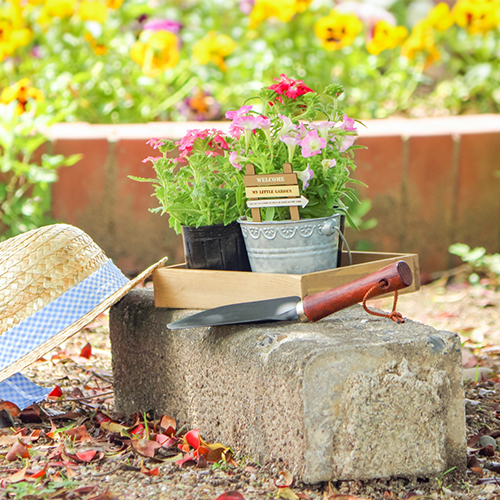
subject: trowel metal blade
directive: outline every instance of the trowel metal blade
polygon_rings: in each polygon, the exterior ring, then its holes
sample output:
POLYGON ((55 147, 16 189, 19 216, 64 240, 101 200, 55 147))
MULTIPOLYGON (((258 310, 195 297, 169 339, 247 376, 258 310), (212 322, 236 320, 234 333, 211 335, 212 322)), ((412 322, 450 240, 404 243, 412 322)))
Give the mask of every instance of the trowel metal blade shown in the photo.
POLYGON ((168 329, 175 329, 222 325, 264 321, 289 321, 299 319, 296 309, 296 305, 301 301, 300 297, 295 296, 228 305, 204 311, 167 325, 168 329))

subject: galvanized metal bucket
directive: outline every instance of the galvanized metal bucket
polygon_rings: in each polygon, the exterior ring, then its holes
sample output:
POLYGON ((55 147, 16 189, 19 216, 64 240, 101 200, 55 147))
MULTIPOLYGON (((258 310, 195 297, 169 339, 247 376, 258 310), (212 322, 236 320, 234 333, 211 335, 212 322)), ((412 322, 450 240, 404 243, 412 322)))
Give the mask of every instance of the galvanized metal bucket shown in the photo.
POLYGON ((346 243, 340 228, 340 215, 336 214, 328 217, 295 221, 252 222, 243 217, 238 220, 242 231, 252 271, 260 273, 303 274, 337 268, 339 237, 346 243))

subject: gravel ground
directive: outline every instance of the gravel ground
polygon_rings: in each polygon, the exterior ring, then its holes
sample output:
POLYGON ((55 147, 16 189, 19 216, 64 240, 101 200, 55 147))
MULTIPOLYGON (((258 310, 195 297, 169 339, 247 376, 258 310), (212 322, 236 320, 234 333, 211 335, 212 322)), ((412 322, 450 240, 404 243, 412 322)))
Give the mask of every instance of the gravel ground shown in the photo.
MULTIPOLYGON (((243 498, 247 500, 272 498, 349 500, 349 495, 376 500, 433 498, 489 499, 500 495, 500 452, 483 445, 500 436, 500 384, 497 377, 500 347, 500 292, 461 285, 447 285, 444 278, 414 293, 400 296, 397 309, 406 317, 446 330, 456 331, 462 337, 465 373, 472 379, 465 383, 466 420, 469 443, 469 466, 466 474, 459 475, 452 471, 437 478, 422 480, 415 478, 397 478, 369 481, 345 481, 312 485, 294 484, 289 488, 276 487, 285 477, 279 464, 258 464, 234 451, 234 461, 183 467, 174 464, 145 457, 119 442, 93 441, 95 431, 89 423, 97 411, 113 414, 111 359, 106 314, 24 373, 41 385, 49 387, 60 386, 65 395, 57 401, 51 400, 39 405, 50 418, 40 423, 15 423, 31 432, 36 429, 44 429, 39 439, 32 444, 30 461, 8 461, 5 456, 12 445, 10 429, 0 429, 0 494, 5 498, 61 498, 90 500, 135 499, 141 498, 191 500, 212 500, 229 491, 238 491, 242 496, 226 496, 227 500, 243 498), (26 475, 40 469, 58 444, 74 450, 97 449, 99 459, 73 467, 63 466, 55 458, 50 462, 44 477, 37 480, 8 482, 12 475, 28 465, 26 475), (69 426, 86 425, 89 429, 89 442, 73 443, 58 432, 69 426), (93 352, 89 359, 79 355, 88 342, 93 352), (69 412, 72 420, 64 420, 60 415, 69 412), (49 439, 49 431, 57 428, 56 435, 49 439), (484 368, 481 372, 476 369, 477 364, 484 368)), ((392 303, 390 298, 370 301, 370 306, 390 310, 392 303)))

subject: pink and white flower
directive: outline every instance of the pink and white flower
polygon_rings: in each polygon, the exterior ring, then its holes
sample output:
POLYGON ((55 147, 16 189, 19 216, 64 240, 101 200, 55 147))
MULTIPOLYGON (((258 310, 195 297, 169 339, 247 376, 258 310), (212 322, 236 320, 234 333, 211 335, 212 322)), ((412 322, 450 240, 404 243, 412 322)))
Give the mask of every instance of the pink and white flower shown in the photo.
POLYGON ((314 156, 321 153, 321 151, 326 145, 326 140, 319 137, 317 129, 307 133, 300 143, 300 145, 302 148, 302 157, 309 157, 314 156))
POLYGON ((311 180, 314 176, 314 171, 310 168, 309 163, 304 171, 296 171, 297 177, 301 180, 303 184, 302 189, 306 189, 309 185, 309 180, 311 180))

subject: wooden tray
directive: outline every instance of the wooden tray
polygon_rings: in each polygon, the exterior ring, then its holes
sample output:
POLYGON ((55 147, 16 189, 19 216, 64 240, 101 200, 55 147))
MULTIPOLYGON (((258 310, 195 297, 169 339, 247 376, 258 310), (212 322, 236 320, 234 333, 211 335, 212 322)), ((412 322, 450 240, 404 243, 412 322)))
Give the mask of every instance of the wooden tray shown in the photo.
POLYGON ((349 267, 347 253, 342 253, 342 267, 330 270, 300 275, 186 269, 184 264, 161 268, 154 271, 153 276, 155 306, 169 308, 208 309, 222 305, 297 295, 303 298, 309 295, 345 284, 367 275, 394 262, 404 260, 411 268, 413 275, 413 284, 398 293, 408 293, 420 289, 420 274, 417 254, 386 253, 378 252, 352 252, 353 265, 349 267))

